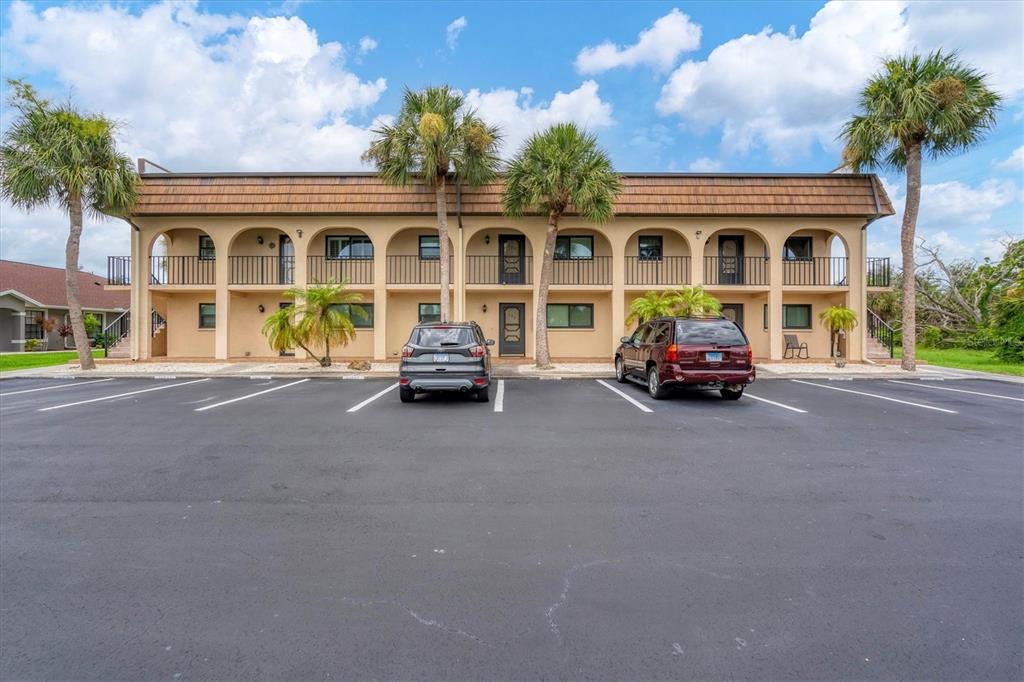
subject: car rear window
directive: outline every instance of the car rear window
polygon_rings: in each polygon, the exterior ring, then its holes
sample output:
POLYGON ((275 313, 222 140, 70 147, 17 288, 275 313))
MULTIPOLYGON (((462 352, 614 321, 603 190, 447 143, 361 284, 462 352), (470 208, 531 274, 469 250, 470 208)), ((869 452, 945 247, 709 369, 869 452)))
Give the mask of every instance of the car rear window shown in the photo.
POLYGON ((739 328, 733 322, 726 320, 710 320, 704 321, 682 320, 676 322, 676 343, 687 345, 712 344, 719 345, 746 345, 747 342, 739 328))
POLYGON ((473 330, 467 327, 419 327, 414 329, 409 342, 414 345, 427 347, 460 346, 471 344, 474 340, 473 330))

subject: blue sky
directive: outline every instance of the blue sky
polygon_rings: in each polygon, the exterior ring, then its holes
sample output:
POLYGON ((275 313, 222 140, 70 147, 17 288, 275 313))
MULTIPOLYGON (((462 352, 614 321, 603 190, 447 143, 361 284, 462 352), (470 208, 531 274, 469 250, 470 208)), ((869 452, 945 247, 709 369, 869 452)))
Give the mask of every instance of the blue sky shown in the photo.
MULTIPOLYGON (((69 95, 84 108, 103 111, 121 121, 120 145, 131 155, 149 157, 175 170, 356 170, 373 125, 396 112, 403 88, 447 83, 463 91, 482 115, 505 128, 509 156, 529 133, 554 121, 574 120, 592 129, 622 171, 829 171, 838 164, 837 126, 855 109, 856 91, 884 55, 910 50, 959 49, 964 58, 991 75, 993 85, 1007 97, 998 128, 970 155, 926 163, 920 234, 952 257, 981 257, 997 253, 1002 237, 1021 234, 1024 157, 1024 67, 1019 38, 1024 30, 1024 3, 781 2, 475 3, 284 2, 117 3, 2 3, 0 69, 4 78, 21 77, 57 98, 69 95)), ((0 251, 3 257, 60 265, 67 222, 55 211, 26 215, 0 205, 0 251)), ((127 253, 127 232, 119 221, 97 221, 88 225, 82 263, 102 270, 105 255, 127 253)), ((873 225, 868 237, 874 254, 898 253, 898 216, 873 225)), ((894 202, 902 202, 902 177, 882 171, 894 202)))

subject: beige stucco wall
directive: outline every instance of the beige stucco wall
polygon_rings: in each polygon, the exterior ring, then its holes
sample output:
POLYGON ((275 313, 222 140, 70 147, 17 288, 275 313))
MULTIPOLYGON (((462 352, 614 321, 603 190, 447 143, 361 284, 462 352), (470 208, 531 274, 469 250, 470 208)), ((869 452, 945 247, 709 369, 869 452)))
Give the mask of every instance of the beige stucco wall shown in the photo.
MULTIPOLYGON (((345 354, 382 359, 396 357, 417 317, 417 303, 438 300, 428 285, 412 291, 386 283, 386 255, 417 255, 419 234, 437 234, 432 216, 270 216, 246 217, 138 218, 139 233, 133 235, 133 314, 134 354, 143 359, 161 351, 140 328, 148 323, 148 311, 158 296, 166 297, 168 325, 165 351, 171 357, 270 355, 251 311, 260 300, 269 312, 279 300, 280 292, 227 290, 228 266, 222 255, 278 255, 281 232, 290 235, 295 247, 297 283, 306 282, 307 256, 323 256, 326 234, 366 234, 374 242, 373 282, 359 287, 377 302, 375 330, 358 332, 357 341, 345 354), (169 233, 168 254, 197 256, 199 233, 209 233, 217 247, 216 291, 198 292, 187 287, 147 287, 149 247, 159 234, 169 233), (218 332, 197 330, 198 301, 218 303, 218 332), (263 235, 264 245, 257 244, 256 235, 263 235)), ((552 292, 552 301, 595 303, 595 330, 552 330, 550 343, 555 357, 609 357, 622 331, 630 300, 644 291, 625 287, 625 257, 636 255, 639 234, 662 234, 666 256, 690 255, 690 285, 703 283, 703 255, 718 255, 718 235, 745 233, 745 256, 770 255, 770 291, 715 291, 724 302, 744 302, 747 329, 759 357, 782 356, 781 303, 807 296, 815 300, 814 316, 831 300, 847 302, 863 321, 865 313, 864 264, 866 244, 863 219, 721 218, 617 218, 599 227, 573 217, 562 219, 560 235, 594 234, 597 256, 613 256, 611 285, 587 289, 562 286, 552 292), (849 288, 824 292, 782 288, 782 244, 789 235, 803 233, 814 235, 814 256, 831 256, 828 240, 840 234, 847 245, 849 261, 849 288), (771 301, 771 332, 764 332, 759 301, 771 301)), ((535 284, 538 280, 547 221, 541 217, 511 219, 495 216, 464 216, 461 231, 452 215, 450 225, 455 263, 452 292, 455 315, 480 321, 489 335, 497 337, 498 302, 528 302, 528 355, 533 353, 535 290, 490 288, 483 291, 461 284, 461 255, 497 255, 497 235, 521 233, 527 237, 535 284), (486 302, 488 314, 479 309, 486 302), (491 244, 482 243, 489 233, 491 244)), ((827 335, 815 329, 797 333, 809 337, 813 355, 828 357, 827 335)), ((863 323, 850 338, 850 358, 860 359, 863 346, 863 323)))
POLYGON ((527 357, 532 356, 534 351, 535 329, 535 320, 533 306, 533 295, 531 291, 515 290, 506 291, 473 291, 467 292, 466 303, 466 315, 469 320, 476 321, 482 328, 487 338, 495 340, 495 345, 492 349, 492 353, 496 357, 500 355, 499 341, 500 337, 500 303, 520 303, 525 305, 524 331, 527 357), (488 311, 482 311, 485 304, 488 311))

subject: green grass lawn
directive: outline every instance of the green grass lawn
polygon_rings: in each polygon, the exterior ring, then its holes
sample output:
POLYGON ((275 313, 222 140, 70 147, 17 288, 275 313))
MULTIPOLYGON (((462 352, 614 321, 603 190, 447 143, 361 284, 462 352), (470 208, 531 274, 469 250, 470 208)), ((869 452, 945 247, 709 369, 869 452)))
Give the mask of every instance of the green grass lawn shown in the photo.
MULTIPOLYGON (((70 360, 77 358, 77 351, 62 351, 58 352, 40 352, 9 354, 0 354, 0 372, 42 367, 65 364, 70 360)), ((93 349, 93 357, 103 357, 103 349, 93 349)))
MULTIPOLYGON (((917 347, 917 357, 933 365, 952 368, 973 370, 1024 376, 1024 364, 1007 363, 996 359, 992 351, 961 349, 957 348, 945 349, 934 349, 917 347)), ((902 349, 898 347, 895 350, 895 357, 900 358, 902 349)))

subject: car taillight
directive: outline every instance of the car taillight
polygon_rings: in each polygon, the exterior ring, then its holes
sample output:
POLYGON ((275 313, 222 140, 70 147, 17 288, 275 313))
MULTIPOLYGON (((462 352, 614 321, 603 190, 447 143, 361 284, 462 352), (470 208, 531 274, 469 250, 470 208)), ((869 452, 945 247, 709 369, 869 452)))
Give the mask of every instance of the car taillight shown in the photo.
POLYGON ((746 349, 747 351, 747 364, 749 365, 753 365, 752 361, 753 355, 752 350, 752 346, 748 345, 746 349))
POLYGON ((486 350, 483 346, 477 345, 470 348, 470 353, 472 357, 481 358, 486 356, 486 350))
POLYGON ((402 349, 402 356, 403 358, 407 357, 411 357, 413 353, 413 349, 410 345, 405 345, 402 349))
POLYGON ((678 362, 678 348, 676 344, 671 344, 667 346, 665 353, 665 357, 666 361, 671 362, 678 362))

